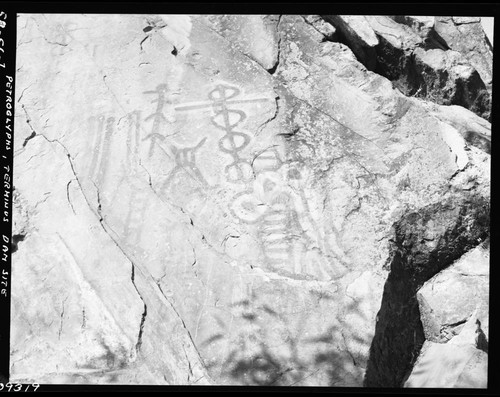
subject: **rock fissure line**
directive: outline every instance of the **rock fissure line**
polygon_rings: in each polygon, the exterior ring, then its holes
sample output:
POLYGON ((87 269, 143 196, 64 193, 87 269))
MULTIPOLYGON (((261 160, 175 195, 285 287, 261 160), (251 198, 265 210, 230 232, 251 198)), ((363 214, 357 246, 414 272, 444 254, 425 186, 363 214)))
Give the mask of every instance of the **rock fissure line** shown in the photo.
POLYGON ((189 224, 200 234, 202 242, 217 253, 217 254, 225 256, 231 260, 235 259, 224 251, 221 251, 208 242, 206 238, 205 239, 205 234, 194 222, 191 215, 182 207, 167 200, 163 196, 158 194, 151 181, 151 175, 141 162, 138 164, 145 170, 148 175, 149 179, 149 185, 154 194, 163 202, 168 204, 180 211, 189 221, 186 222, 186 224, 189 224))
MULTIPOLYGON (((379 149, 382 153, 383 157, 387 158, 388 162, 390 160, 385 153, 384 149, 383 149, 370 139, 359 133, 354 130, 336 119, 331 115, 321 109, 306 101, 298 97, 294 94, 290 92, 289 94, 309 108, 317 111, 326 117, 330 119, 350 132, 369 142, 379 149)), ((353 157, 351 158, 359 157, 355 153, 350 152, 346 153, 353 157)))
POLYGON ((280 97, 276 95, 275 98, 275 110, 274 114, 260 125, 257 129, 255 136, 256 137, 260 134, 267 125, 276 119, 279 113, 280 107, 279 108, 279 103, 280 97))
POLYGON ((249 55, 245 53, 239 48, 237 46, 233 45, 233 43, 222 34, 212 27, 206 23, 202 21, 201 24, 205 27, 210 30, 218 36, 232 49, 236 51, 241 55, 245 57, 254 65, 256 65, 261 69, 267 72, 269 71, 263 67, 260 63, 249 55))
MULTIPOLYGON (((323 36, 323 42, 327 41, 330 42, 338 42, 337 40, 326 34, 318 29, 314 24, 307 20, 307 18, 302 15, 301 16, 301 17, 305 23, 312 27, 314 29, 323 36)), ((322 19, 325 23, 333 27, 331 24, 320 16, 318 14, 318 17, 322 19)))
POLYGON ((67 184, 66 186, 67 200, 70 205, 71 208, 74 214, 76 215, 76 213, 74 209, 73 205, 70 198, 69 187, 71 183, 74 179, 71 179, 67 184))
POLYGON ((281 39, 280 24, 282 16, 283 15, 279 15, 278 17, 278 21, 276 27, 276 32, 278 37, 277 48, 277 59, 275 65, 271 68, 266 71, 272 75, 274 75, 275 74, 278 68, 280 63, 281 51, 281 39))
MULTIPOLYGON (((143 331, 147 315, 147 305, 143 297, 136 284, 135 279, 135 270, 136 266, 133 260, 129 256, 122 248, 119 244, 117 240, 111 235, 107 229, 104 218, 102 212, 102 208, 99 189, 97 185, 93 182, 96 189, 97 199, 97 213, 99 222, 104 232, 108 235, 115 245, 131 264, 131 281, 139 297, 143 303, 143 314, 142 312, 139 328, 138 335, 135 347, 137 353, 139 352, 142 344, 142 339, 143 331)), ((82 193, 85 197, 85 195, 82 189, 82 193)), ((75 175, 76 178, 76 172, 75 175)))
MULTIPOLYGON (((135 266, 136 266, 129 256, 128 256, 115 239, 109 232, 106 227, 103 216, 102 216, 99 190, 95 184, 97 193, 97 203, 98 201, 97 211, 95 211, 85 195, 83 188, 76 173, 71 156, 65 145, 56 139, 52 140, 48 139, 44 134, 38 134, 35 136, 40 136, 50 143, 57 143, 62 147, 67 157, 73 174, 80 188, 83 197, 92 213, 93 213, 97 216, 99 223, 106 234, 110 237, 113 242, 126 258, 128 259, 132 266, 132 273, 131 277, 132 283, 140 298, 144 305, 144 311, 141 317, 140 326, 138 334, 138 339, 136 343, 136 350, 138 350, 142 343, 142 333, 147 313, 147 307, 145 302, 135 283, 135 266)), ((28 118, 28 124, 31 126, 27 112, 25 111, 26 115, 28 118)), ((74 212, 74 209, 70 201, 70 203, 74 212)), ((68 182, 67 188, 69 186, 68 182)))
POLYGON ((174 305, 170 300, 164 293, 161 287, 160 283, 156 282, 155 283, 159 290, 161 294, 177 316, 186 332, 199 359, 201 364, 205 367, 204 361, 193 339, 191 334, 182 317, 177 310, 174 305))
POLYGON ((131 277, 131 279, 132 283, 144 305, 144 310, 141 317, 140 325, 136 344, 135 349, 138 354, 142 345, 142 337, 145 323, 147 315, 147 305, 142 296, 135 282, 135 266, 132 262, 131 277))
POLYGON ((352 360, 354 366, 358 366, 358 364, 355 359, 353 355, 348 347, 347 342, 345 336, 343 332, 341 332, 342 337, 344 342, 345 349, 352 360))

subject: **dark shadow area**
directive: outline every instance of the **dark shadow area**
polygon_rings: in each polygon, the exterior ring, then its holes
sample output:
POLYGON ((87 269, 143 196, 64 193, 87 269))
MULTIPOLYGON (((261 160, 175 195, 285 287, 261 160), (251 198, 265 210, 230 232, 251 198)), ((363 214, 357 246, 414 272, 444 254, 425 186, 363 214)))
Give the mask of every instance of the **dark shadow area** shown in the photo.
POLYGON ((481 323, 477 318, 476 323, 477 327, 476 332, 476 347, 486 353, 488 353, 488 342, 486 336, 484 332, 481 328, 481 323))
MULTIPOLYGON (((469 75, 449 75, 448 70, 435 67, 415 55, 415 51, 420 48, 425 52, 431 50, 439 50, 444 52, 433 56, 440 56, 449 57, 446 53, 450 49, 447 43, 435 29, 431 29, 421 43, 416 43, 409 47, 395 44, 378 32, 374 31, 378 41, 377 45, 373 46, 369 45, 353 31, 351 26, 336 15, 322 15, 323 19, 336 27, 338 41, 351 49, 358 60, 368 69, 390 80, 394 87, 406 96, 413 96, 442 105, 457 105, 465 107, 484 119, 491 121, 491 97, 487 90, 485 84, 476 70, 469 75)), ((406 26, 411 26, 411 21, 407 21, 406 16, 395 16, 395 22, 406 26)))
POLYGON ((480 149, 487 153, 487 154, 491 154, 491 138, 486 136, 484 136, 476 132, 472 131, 466 131, 466 132, 462 134, 467 143, 480 149))
POLYGON ((24 240, 25 239, 25 235, 19 234, 17 234, 12 236, 11 247, 12 251, 10 252, 15 253, 18 249, 18 244, 19 242, 24 240))
POLYGON ((461 257, 465 253, 487 238, 489 233, 489 202, 482 198, 475 197, 471 194, 468 198, 452 197, 442 203, 438 203, 409 214, 394 225, 395 238, 393 242, 390 273, 386 282, 380 311, 370 352, 364 385, 368 387, 402 387, 417 358, 424 340, 418 305, 415 295, 418 290, 426 281, 461 257), (435 234, 435 240, 432 245, 425 238, 437 224, 440 232, 435 234))

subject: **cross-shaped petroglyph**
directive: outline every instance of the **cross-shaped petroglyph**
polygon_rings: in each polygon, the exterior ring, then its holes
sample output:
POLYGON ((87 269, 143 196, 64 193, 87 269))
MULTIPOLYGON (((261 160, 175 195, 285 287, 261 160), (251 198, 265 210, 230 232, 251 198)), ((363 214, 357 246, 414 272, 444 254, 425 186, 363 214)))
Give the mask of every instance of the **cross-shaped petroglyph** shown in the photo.
POLYGON ((196 152, 205 142, 207 139, 205 136, 196 146, 187 148, 179 149, 175 146, 171 146, 171 150, 174 154, 175 158, 175 167, 171 171, 169 175, 164 183, 164 188, 168 186, 171 182, 175 175, 176 175, 180 172, 184 172, 188 174, 191 178, 199 182, 204 186, 209 186, 196 164, 196 160, 195 158, 196 152))
POLYGON ((143 140, 150 140, 150 144, 148 152, 149 157, 153 156, 155 148, 160 150, 169 158, 174 160, 175 165, 163 185, 162 190, 166 189, 170 184, 175 175, 182 171, 188 174, 193 179, 197 181, 203 186, 209 186, 196 164, 195 153, 205 142, 207 138, 203 138, 196 146, 180 149, 174 146, 170 146, 170 150, 162 145, 160 145, 159 141, 163 142, 166 138, 162 133, 162 123, 168 121, 163 112, 164 107, 169 103, 166 97, 168 92, 168 88, 167 84, 159 84, 155 90, 143 92, 146 94, 154 94, 158 97, 151 102, 157 103, 156 111, 145 119, 145 121, 153 120, 151 131, 143 140))
POLYGON ((208 95, 210 101, 183 104, 175 107, 176 111, 184 111, 208 109, 213 109, 214 115, 211 120, 215 127, 222 130, 226 133, 219 141, 219 147, 222 152, 229 154, 232 158, 232 163, 225 167, 225 173, 228 181, 233 183, 250 182, 253 178, 252 165, 246 160, 242 159, 240 152, 250 143, 250 136, 240 131, 235 130, 247 117, 246 112, 230 107, 236 105, 269 101, 269 98, 249 98, 235 99, 242 93, 237 87, 224 84, 218 84, 208 95))

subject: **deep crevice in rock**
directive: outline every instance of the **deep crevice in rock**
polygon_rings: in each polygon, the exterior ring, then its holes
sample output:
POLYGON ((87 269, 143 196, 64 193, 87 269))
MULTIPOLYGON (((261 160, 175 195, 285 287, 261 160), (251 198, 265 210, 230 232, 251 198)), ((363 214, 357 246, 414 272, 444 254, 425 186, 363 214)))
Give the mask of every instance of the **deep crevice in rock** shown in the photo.
POLYGON ((144 310, 142 314, 141 319, 138 336, 136 344, 136 352, 139 352, 142 344, 142 339, 143 331, 147 315, 147 306, 135 283, 135 265, 132 263, 131 281, 139 296, 142 301, 144 306, 144 310))
POLYGON ((377 317, 375 335, 372 341, 364 383, 368 387, 402 387, 413 367, 425 339, 421 322, 416 293, 425 282, 458 259, 466 252, 478 245, 478 241, 483 241, 489 235, 489 203, 483 198, 471 196, 467 200, 457 198, 431 205, 417 212, 410 213, 394 225, 395 237, 393 244, 390 271, 384 289, 381 307, 377 317), (435 228, 437 232, 433 240, 424 239, 424 235, 435 228))
POLYGON ((278 21, 276 27, 276 31, 278 36, 277 49, 277 57, 275 65, 271 68, 266 70, 272 75, 273 75, 275 74, 280 63, 281 47, 281 41, 280 24, 282 15, 278 15, 278 21))
POLYGON ((32 131, 31 135, 27 137, 23 143, 23 148, 27 145, 28 141, 33 138, 37 135, 35 131, 32 131))
POLYGON ((76 215, 76 213, 74 209, 73 205, 70 198, 69 187, 73 179, 71 179, 67 184, 66 186, 67 200, 71 208, 73 213, 76 215))
POLYGON ((15 253, 18 249, 18 244, 20 241, 24 241, 25 237, 25 235, 23 234, 16 234, 12 236, 11 243, 11 253, 15 253))

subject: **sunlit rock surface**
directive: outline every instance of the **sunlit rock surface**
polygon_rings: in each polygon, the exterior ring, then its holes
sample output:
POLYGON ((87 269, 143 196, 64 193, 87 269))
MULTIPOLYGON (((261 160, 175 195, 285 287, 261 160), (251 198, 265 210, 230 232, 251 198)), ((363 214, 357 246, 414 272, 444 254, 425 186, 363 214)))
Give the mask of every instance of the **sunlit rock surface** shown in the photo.
MULTIPOLYGON (((388 17, 363 19, 312 16, 24 15, 18 17, 15 158, 13 289, 11 356, 11 380, 44 383, 200 384, 230 385, 402 386, 417 360, 426 335, 421 323, 417 293, 427 281, 485 240, 489 236, 490 123, 462 106, 447 107, 413 97, 378 72, 377 43, 396 45, 387 36, 396 31, 415 47, 427 37, 388 17)), ((456 387, 455 377, 444 387, 456 387)), ((405 58, 407 46, 397 53, 405 58)))

